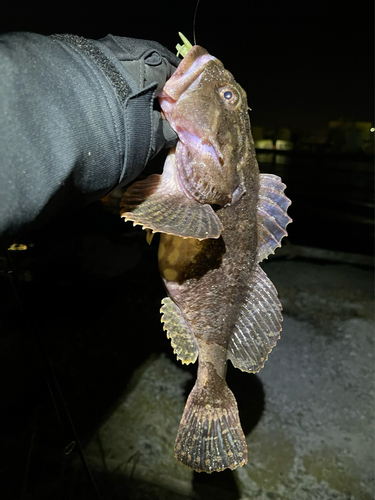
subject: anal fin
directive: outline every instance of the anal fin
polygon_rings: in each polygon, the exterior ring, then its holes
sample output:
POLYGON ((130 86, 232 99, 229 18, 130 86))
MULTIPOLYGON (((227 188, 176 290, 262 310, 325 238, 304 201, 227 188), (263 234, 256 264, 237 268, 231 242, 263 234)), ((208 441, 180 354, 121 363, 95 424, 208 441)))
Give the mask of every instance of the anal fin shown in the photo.
POLYGON ((282 183, 280 177, 272 174, 260 174, 260 186, 257 210, 258 237, 259 243, 257 261, 260 262, 274 252, 276 248, 281 246, 281 239, 287 235, 286 227, 292 220, 287 214, 287 210, 291 202, 284 194, 285 184, 282 183))
POLYGON ((234 366, 246 372, 257 372, 261 369, 268 358, 268 356, 280 337, 282 317, 281 311, 282 307, 277 295, 276 288, 259 265, 257 265, 249 282, 250 284, 248 290, 245 294, 241 311, 228 345, 228 357, 234 366))
POLYGON ((178 360, 185 364, 195 363, 198 356, 198 347, 190 330, 178 306, 168 297, 167 297, 162 300, 162 307, 160 311, 162 314, 163 329, 167 331, 167 337, 171 340, 171 344, 178 360))
POLYGON ((175 153, 171 152, 167 157, 162 175, 154 174, 144 180, 136 182, 127 189, 121 201, 121 216, 127 221, 133 221, 133 225, 140 225, 145 229, 150 229, 153 233, 160 232, 187 238, 203 239, 212 238, 218 238, 223 230, 222 224, 210 204, 203 204, 185 195, 183 191, 179 189, 176 178, 175 153))

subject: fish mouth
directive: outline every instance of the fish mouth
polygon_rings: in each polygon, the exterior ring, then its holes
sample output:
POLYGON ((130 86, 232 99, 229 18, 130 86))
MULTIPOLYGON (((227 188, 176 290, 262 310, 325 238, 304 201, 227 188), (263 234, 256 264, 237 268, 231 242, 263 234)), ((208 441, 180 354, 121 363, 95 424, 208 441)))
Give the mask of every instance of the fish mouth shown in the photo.
POLYGON ((222 154, 218 151, 218 147, 211 143, 203 140, 189 131, 189 137, 188 141, 180 140, 176 147, 176 156, 178 165, 177 174, 180 187, 187 196, 201 203, 213 205, 218 205, 222 207, 230 204, 232 200, 232 189, 231 182, 228 183, 225 174, 225 162, 222 154))
POLYGON ((217 59, 210 55, 206 50, 199 46, 193 46, 183 60, 181 62, 172 76, 170 80, 167 81, 163 89, 163 93, 176 102, 179 98, 201 74, 205 69, 209 62, 217 59))
POLYGON ((220 151, 219 145, 215 143, 212 139, 208 140, 209 139, 200 136, 197 134, 201 134, 201 130, 197 131, 199 132, 191 131, 177 127, 176 132, 182 144, 189 152, 189 157, 210 156, 214 161, 218 167, 223 167, 224 163, 223 155, 220 151))

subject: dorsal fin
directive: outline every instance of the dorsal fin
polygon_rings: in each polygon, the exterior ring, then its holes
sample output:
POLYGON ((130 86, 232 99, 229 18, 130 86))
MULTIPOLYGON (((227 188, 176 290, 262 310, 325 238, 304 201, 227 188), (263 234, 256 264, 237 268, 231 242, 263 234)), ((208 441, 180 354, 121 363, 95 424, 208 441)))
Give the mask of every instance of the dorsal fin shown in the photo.
POLYGON ((259 263, 271 254, 273 254, 276 248, 281 246, 281 239, 287 235, 286 227, 292 220, 287 214, 287 210, 291 202, 284 194, 285 185, 278 176, 271 174, 260 174, 260 186, 257 213, 258 236, 259 244, 257 260, 259 263))
POLYGON ((239 317, 236 323, 228 345, 228 357, 234 366, 246 372, 254 373, 259 371, 263 366, 270 352, 275 345, 280 335, 282 318, 281 312, 282 308, 281 304, 278 298, 276 288, 259 265, 256 265, 252 275, 248 281, 250 284, 248 290, 245 294, 239 317))

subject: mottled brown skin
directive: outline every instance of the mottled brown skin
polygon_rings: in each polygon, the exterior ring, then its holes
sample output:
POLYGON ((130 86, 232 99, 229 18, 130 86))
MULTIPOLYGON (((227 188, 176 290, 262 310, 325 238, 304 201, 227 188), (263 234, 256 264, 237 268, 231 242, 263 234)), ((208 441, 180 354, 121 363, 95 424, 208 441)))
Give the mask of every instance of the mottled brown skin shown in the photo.
MULTIPOLYGON (((238 314, 244 287, 243 280, 249 281, 249 273, 254 265, 258 245, 256 217, 259 188, 259 170, 255 155, 255 150, 251 134, 246 93, 235 81, 232 75, 225 70, 221 62, 216 59, 207 63, 204 71, 191 87, 191 92, 185 92, 184 97, 173 109, 173 117, 184 117, 183 122, 177 122, 180 127, 184 126, 188 130, 193 129, 204 138, 210 135, 212 141, 219 145, 219 151, 228 151, 229 144, 231 152, 223 155, 227 163, 227 169, 232 179, 230 199, 236 190, 241 198, 215 212, 224 225, 221 238, 201 241, 162 234, 161 243, 163 250, 159 255, 159 266, 167 289, 170 295, 184 313, 189 322, 200 345, 200 371, 210 362, 217 366, 217 371, 222 377, 225 371, 221 366, 226 363, 226 346, 238 314), (207 360, 205 355, 207 343, 213 343, 224 348, 223 356, 217 355, 215 361, 207 360), (237 99, 234 106, 229 105, 221 98, 219 90, 222 86, 236 93, 237 99), (183 256, 176 264, 169 264, 168 257, 178 245, 178 255, 183 256), (170 281, 165 275, 165 270, 173 268, 177 275, 170 281)), ((200 47, 193 47, 177 70, 182 73, 187 69, 181 65, 190 66, 195 58, 206 51, 200 47)), ((217 171, 213 168, 209 175, 216 179, 217 171)), ((211 169, 201 163, 201 167, 207 172, 211 169)), ((168 116, 172 124, 177 123, 168 116)), ((195 175, 201 175, 199 169, 195 175)), ((221 185, 217 179, 216 185, 221 185)))
POLYGON ((199 347, 199 360, 198 383, 212 373, 213 367, 221 379, 225 377, 227 353, 227 345, 235 323, 238 318, 244 292, 248 285, 249 276, 254 265, 257 247, 256 207, 259 187, 258 183, 259 173, 256 161, 249 144, 249 155, 244 167, 246 192, 236 204, 219 209, 217 213, 225 228, 220 238, 200 241, 162 234, 159 255, 159 265, 164 282, 169 294, 181 309, 192 328, 199 347), (172 263, 168 260, 178 244, 179 262, 172 263))
POLYGON ((159 98, 164 115, 179 135, 178 145, 170 150, 161 176, 156 174, 134 184, 124 193, 121 216, 150 231, 161 233, 158 258, 160 271, 169 296, 162 300, 162 322, 177 358, 187 364, 199 360, 197 381, 188 398, 178 431, 175 446, 175 456, 181 462, 197 471, 213 472, 244 465, 247 461, 247 444, 240 422, 236 400, 225 381, 227 360, 242 371, 254 373, 261 369, 281 334, 282 308, 275 287, 258 264, 278 247, 290 221, 286 211, 291 201, 284 195, 285 186, 279 177, 271 174, 259 174, 250 127, 246 94, 220 62, 199 46, 190 50, 173 75, 166 83, 159 98))
MULTIPOLYGON (((220 411, 226 408, 237 408, 234 397, 225 381, 228 343, 239 315, 245 291, 249 286, 255 265, 258 244, 256 215, 259 189, 259 172, 252 139, 245 92, 234 81, 231 75, 228 79, 229 87, 235 85, 240 97, 240 102, 235 109, 217 116, 214 108, 212 119, 216 133, 216 142, 225 146, 226 142, 233 145, 241 136, 241 146, 236 151, 231 168, 236 173, 231 177, 242 181, 232 183, 231 204, 218 209, 216 213, 224 227, 221 237, 217 239, 204 240, 186 239, 161 233, 159 252, 159 268, 169 295, 179 307, 189 325, 198 346, 198 372, 196 385, 189 398, 187 405, 212 408, 216 408, 220 411), (232 116, 234 125, 230 126, 232 116)), ((200 98, 209 99, 223 84, 222 79, 214 86, 210 77, 205 90, 205 80, 201 81, 201 87, 195 99, 191 97, 190 102, 186 99, 184 112, 186 117, 193 114, 195 123, 200 123, 197 113, 203 109, 205 127, 209 126, 209 109, 201 105, 200 98), (189 104, 193 110, 189 115, 189 104)), ((187 465, 199 470, 210 472, 209 459, 206 467, 190 465, 190 459, 186 459, 178 436, 176 443, 176 457, 187 465)), ((247 462, 245 443, 245 450, 239 461, 225 466, 232 468, 247 462)), ((222 75, 220 63, 218 74, 211 67, 210 74, 222 75)), ((180 427, 188 424, 183 417, 180 427)))

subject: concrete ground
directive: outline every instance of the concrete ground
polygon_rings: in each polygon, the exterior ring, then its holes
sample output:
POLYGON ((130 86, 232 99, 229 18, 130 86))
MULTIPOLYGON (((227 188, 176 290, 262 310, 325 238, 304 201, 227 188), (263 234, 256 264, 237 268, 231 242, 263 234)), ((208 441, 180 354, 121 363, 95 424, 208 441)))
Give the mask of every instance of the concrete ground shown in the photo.
POLYGON ((193 382, 194 372, 161 354, 153 355, 135 371, 127 390, 120 399, 118 406, 102 425, 86 448, 86 456, 95 473, 107 476, 112 498, 153 499, 207 498, 253 500, 372 500, 374 496, 374 320, 373 271, 362 258, 345 260, 358 265, 342 263, 346 258, 329 255, 313 254, 307 260, 305 250, 303 257, 276 259, 264 263, 264 269, 277 287, 284 309, 283 335, 263 368, 257 375, 249 375, 229 367, 228 382, 238 401, 241 419, 249 447, 249 462, 243 468, 210 475, 194 473, 176 462, 173 456, 174 441, 187 393, 193 382))

